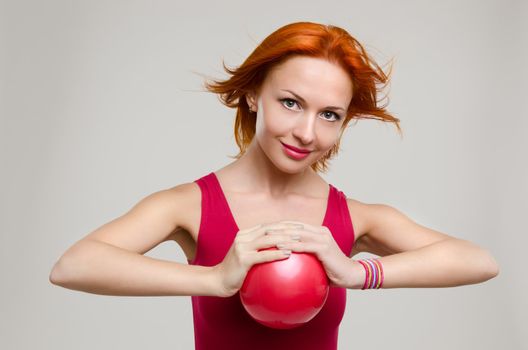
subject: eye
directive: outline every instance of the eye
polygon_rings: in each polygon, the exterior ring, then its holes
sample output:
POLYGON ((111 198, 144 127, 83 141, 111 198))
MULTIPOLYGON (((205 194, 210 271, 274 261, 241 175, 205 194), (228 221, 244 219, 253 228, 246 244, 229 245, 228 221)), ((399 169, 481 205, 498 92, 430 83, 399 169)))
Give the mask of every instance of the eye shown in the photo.
MULTIPOLYGON (((284 104, 287 103, 289 103, 298 104, 296 100, 289 98, 282 98, 284 99, 280 99, 280 101, 286 108, 290 109, 292 108, 284 104)), ((339 121, 341 118, 341 116, 331 111, 326 111, 323 113, 330 113, 330 115, 333 115, 335 119, 334 120, 324 119, 334 122, 339 121)))
POLYGON ((329 115, 333 115, 335 118, 336 119, 332 121, 339 121, 341 118, 341 116, 333 112, 329 111, 325 111, 324 113, 328 113, 327 112, 331 114, 329 115))
MULTIPOLYGON (((289 98, 284 98, 280 100, 281 104, 282 102, 284 106, 284 102, 294 102, 292 103, 296 104, 298 103, 294 100, 289 98)), ((289 106, 285 106, 289 109, 291 108, 289 106)))

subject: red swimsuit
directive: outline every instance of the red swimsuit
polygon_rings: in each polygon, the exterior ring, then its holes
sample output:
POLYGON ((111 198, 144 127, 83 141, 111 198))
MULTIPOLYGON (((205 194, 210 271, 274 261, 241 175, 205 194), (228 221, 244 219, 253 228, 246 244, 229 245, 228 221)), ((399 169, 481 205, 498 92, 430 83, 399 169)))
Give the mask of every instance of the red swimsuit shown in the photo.
MULTIPOLYGON (((269 328, 253 320, 242 306, 238 293, 228 298, 204 296, 191 296, 192 303, 195 337, 195 350, 224 350, 247 350, 274 349, 333 350, 337 349, 339 325, 343 317, 346 303, 346 288, 331 287, 326 303, 319 313, 311 320, 302 326, 292 329, 284 330, 269 328)), ((201 208, 201 219, 195 259, 188 264, 212 266, 222 262, 239 230, 233 217, 227 201, 215 173, 211 173, 195 181, 200 187, 202 195, 201 208)), ((329 184, 329 194, 326 211, 322 225, 330 229, 334 238, 345 255, 350 256, 354 240, 354 232, 344 193, 329 184)))

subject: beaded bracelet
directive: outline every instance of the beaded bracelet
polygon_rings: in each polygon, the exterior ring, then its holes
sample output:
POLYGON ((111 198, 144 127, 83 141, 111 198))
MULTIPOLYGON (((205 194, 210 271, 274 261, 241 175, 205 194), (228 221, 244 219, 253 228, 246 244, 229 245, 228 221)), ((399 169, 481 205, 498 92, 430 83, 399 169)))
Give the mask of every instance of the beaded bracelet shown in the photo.
POLYGON ((380 259, 366 259, 356 260, 364 267, 366 274, 365 282, 362 289, 378 289, 382 288, 384 277, 383 268, 380 259))

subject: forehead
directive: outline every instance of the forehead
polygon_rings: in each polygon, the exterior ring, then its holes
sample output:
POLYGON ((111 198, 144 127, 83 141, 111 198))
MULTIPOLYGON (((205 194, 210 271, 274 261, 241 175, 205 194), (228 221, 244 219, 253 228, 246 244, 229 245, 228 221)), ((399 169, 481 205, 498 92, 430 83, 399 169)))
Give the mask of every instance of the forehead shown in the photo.
POLYGON ((305 56, 293 56, 270 70, 264 84, 269 88, 276 89, 289 89, 309 98, 312 96, 333 96, 332 99, 346 99, 350 100, 352 97, 352 80, 346 71, 339 65, 324 59, 305 56))

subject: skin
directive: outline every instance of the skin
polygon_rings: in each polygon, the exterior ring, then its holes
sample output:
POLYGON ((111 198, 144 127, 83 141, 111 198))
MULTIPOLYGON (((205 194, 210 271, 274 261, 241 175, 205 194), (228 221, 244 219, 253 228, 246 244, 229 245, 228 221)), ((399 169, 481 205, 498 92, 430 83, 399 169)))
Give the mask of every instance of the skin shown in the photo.
MULTIPOLYGON (((282 221, 270 223, 252 223, 250 228, 240 230, 222 263, 212 266, 187 265, 156 259, 142 255, 163 241, 174 240, 191 252, 197 237, 178 241, 183 226, 193 214, 191 204, 197 197, 196 184, 183 184, 170 189, 156 192, 143 199, 128 212, 95 230, 68 249, 55 265, 50 275, 50 282, 72 289, 108 295, 209 295, 225 297, 233 295, 240 287, 249 268, 257 263, 288 258, 282 251, 314 253, 322 263, 332 285, 348 288, 361 288, 365 280, 365 269, 351 257, 360 252, 368 252, 379 256, 385 275, 383 288, 444 287, 483 282, 498 275, 498 265, 489 252, 470 242, 450 236, 418 224, 395 208, 382 204, 368 204, 347 198, 347 204, 354 221, 355 241, 351 256, 345 256, 326 227, 295 221, 282 221), (275 245, 280 250, 259 251, 275 245)), ((242 157, 216 172, 223 186, 233 192, 245 193, 275 208, 291 208, 292 203, 304 203, 309 198, 326 198, 328 185, 310 166, 324 155, 338 140, 343 120, 335 121, 336 117, 326 106, 339 106, 346 110, 352 97, 352 82, 344 70, 329 61, 306 57, 293 57, 271 70, 259 90, 247 94, 247 103, 257 113, 256 134, 248 150, 242 157), (296 160, 283 153, 281 142, 314 151, 303 160, 296 160), (282 89, 292 90, 306 101, 301 101, 282 89)))
MULTIPOLYGON (((304 57, 293 57, 271 70, 259 90, 248 94, 247 101, 251 109, 257 112, 256 134, 247 152, 239 159, 219 171, 228 187, 240 192, 265 193, 270 200, 287 196, 291 193, 314 194, 315 188, 326 188, 326 182, 309 167, 324 155, 337 142, 343 122, 344 114, 352 97, 352 82, 346 72, 339 66, 323 59, 304 57), (301 148, 313 150, 309 156, 301 160, 293 159, 284 154, 280 141, 301 148), (338 106, 344 109, 339 111, 327 110, 326 106, 338 106), (303 98, 302 102, 284 89, 292 91, 303 98), (334 113, 341 116, 340 120, 334 113)), ((498 265, 489 252, 470 242, 450 236, 418 224, 393 207, 381 204, 367 204, 347 198, 348 207, 355 212, 356 241, 351 256, 345 256, 338 246, 328 228, 295 221, 282 221, 303 226, 293 229, 284 228, 268 233, 282 237, 297 236, 295 240, 287 240, 276 246, 287 251, 314 253, 322 263, 332 285, 349 288, 361 288, 365 280, 365 271, 362 265, 350 258, 360 252, 369 252, 379 256, 384 269, 384 288, 413 287, 445 287, 483 282, 498 275, 498 265)), ((257 232, 258 227, 243 233, 257 232)), ((236 288, 232 288, 228 296, 235 292, 236 288)))
MULTIPOLYGON (((256 133, 246 153, 239 159, 216 173, 222 177, 224 185, 237 192, 256 193, 262 194, 271 201, 282 198, 286 198, 292 193, 326 197, 327 184, 310 166, 326 154, 337 142, 344 120, 345 114, 352 97, 352 81, 342 68, 325 60, 307 57, 294 57, 271 69, 258 92, 247 94, 247 102, 251 109, 257 112, 256 133), (312 151, 306 158, 299 160, 293 159, 284 153, 280 141, 298 148, 308 149, 312 151), (328 109, 328 106, 340 107, 340 110, 328 109), (302 103, 294 94, 299 96, 306 101, 302 103)), ((342 285, 345 275, 349 273, 348 258, 341 251, 327 228, 294 221, 283 221, 279 223, 296 223, 300 225, 299 232, 291 232, 292 236, 302 232, 304 239, 304 249, 309 248, 308 244, 324 239, 330 249, 324 254, 316 253, 323 263, 332 285, 342 285)), ((241 279, 233 279, 237 282, 226 282, 227 295, 235 294, 241 279)), ((277 230, 269 235, 282 235, 291 233, 277 230)), ((224 280, 231 280, 230 273, 224 272, 224 280)), ((218 270, 233 270, 226 268, 222 263, 218 270)), ((257 228, 247 233, 257 232, 257 228)), ((226 265, 230 259, 228 254, 226 265)))
POLYGON ((243 192, 264 192, 272 198, 281 198, 292 192, 309 193, 315 184, 321 184, 325 181, 309 167, 333 147, 338 139, 343 122, 346 110, 352 97, 352 82, 343 69, 324 60, 307 57, 293 57, 269 72, 259 91, 247 95, 247 103, 257 113, 256 134, 246 152, 242 157, 222 170, 231 176, 236 174, 236 186, 243 192), (280 141, 296 147, 312 150, 309 156, 301 160, 295 160, 284 155, 280 141), (306 100, 308 104, 302 104, 291 93, 282 91, 283 89, 292 91, 306 100), (344 109, 337 112, 339 119, 334 111, 327 110, 325 106, 339 106, 344 109), (291 100, 279 101, 286 98, 291 100))

